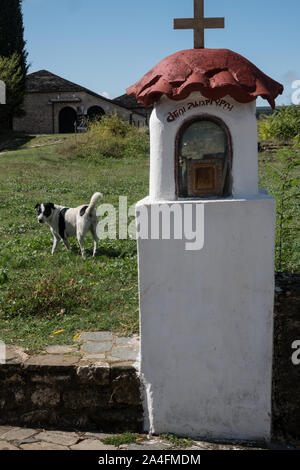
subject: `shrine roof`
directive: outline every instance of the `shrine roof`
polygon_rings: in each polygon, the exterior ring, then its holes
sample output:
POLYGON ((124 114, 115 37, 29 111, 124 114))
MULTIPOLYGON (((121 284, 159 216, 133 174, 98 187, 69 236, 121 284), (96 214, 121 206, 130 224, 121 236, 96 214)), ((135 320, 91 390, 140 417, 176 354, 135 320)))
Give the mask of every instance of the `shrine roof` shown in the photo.
POLYGON ((277 96, 283 93, 283 86, 265 74, 252 63, 242 56, 228 49, 206 49, 192 49, 180 51, 165 58, 154 67, 140 80, 126 90, 128 95, 134 95, 138 102, 143 103, 146 107, 152 106, 164 95, 173 100, 182 100, 188 97, 191 92, 198 91, 205 97, 211 99, 218 99, 228 95, 241 103, 248 103, 255 100, 259 96, 267 100, 271 106, 275 109, 275 100, 277 96))

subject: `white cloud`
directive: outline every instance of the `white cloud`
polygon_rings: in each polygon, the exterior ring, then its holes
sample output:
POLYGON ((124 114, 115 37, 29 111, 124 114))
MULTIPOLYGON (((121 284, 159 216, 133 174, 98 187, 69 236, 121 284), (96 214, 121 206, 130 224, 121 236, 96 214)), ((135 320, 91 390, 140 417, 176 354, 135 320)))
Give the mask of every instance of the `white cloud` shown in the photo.
POLYGON ((102 96, 108 99, 111 99, 111 97, 109 93, 105 91, 101 93, 102 96))

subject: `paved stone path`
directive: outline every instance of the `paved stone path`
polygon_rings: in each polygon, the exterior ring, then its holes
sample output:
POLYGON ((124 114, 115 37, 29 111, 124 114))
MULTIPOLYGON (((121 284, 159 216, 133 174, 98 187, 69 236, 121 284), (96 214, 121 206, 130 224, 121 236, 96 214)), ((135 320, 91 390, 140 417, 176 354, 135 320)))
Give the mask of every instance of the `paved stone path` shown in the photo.
MULTIPOLYGON (((143 434, 139 435, 135 435, 135 440, 131 443, 118 446, 114 445, 104 444, 103 440, 108 437, 114 437, 117 435, 98 433, 66 432, 58 431, 49 431, 38 429, 29 429, 17 427, 5 426, 0 426, 0 450, 97 450, 101 451, 124 450, 165 450, 163 451, 183 449, 181 446, 177 447, 167 439, 147 435, 143 434)), ((195 451, 208 450, 248 450, 255 449, 237 445, 224 445, 195 441, 191 441, 188 446, 184 450, 191 450, 195 451)))
POLYGON ((55 366, 82 365, 86 365, 96 363, 98 367, 112 367, 115 365, 130 366, 134 367, 137 364, 139 355, 139 338, 137 335, 130 337, 121 337, 115 334, 108 332, 83 332, 77 339, 74 345, 68 346, 49 346, 40 354, 35 354, 29 355, 27 351, 22 347, 10 346, 6 346, 6 363, 23 363, 27 365, 51 365, 55 366))

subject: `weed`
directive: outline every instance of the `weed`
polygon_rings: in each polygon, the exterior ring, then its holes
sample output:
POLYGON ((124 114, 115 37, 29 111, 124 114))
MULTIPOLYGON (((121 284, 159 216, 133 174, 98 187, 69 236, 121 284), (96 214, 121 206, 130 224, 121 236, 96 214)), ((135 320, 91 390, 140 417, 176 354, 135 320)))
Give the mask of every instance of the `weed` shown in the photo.
POLYGON ((193 441, 191 439, 185 438, 181 438, 175 435, 171 434, 162 434, 160 437, 170 442, 173 446, 183 448, 187 448, 192 446, 193 445, 193 441))
POLYGON ((106 438, 104 438, 102 442, 107 445, 112 445, 118 447, 121 445, 128 444, 135 442, 136 442, 137 436, 138 435, 130 433, 128 432, 124 432, 126 433, 111 436, 106 438))

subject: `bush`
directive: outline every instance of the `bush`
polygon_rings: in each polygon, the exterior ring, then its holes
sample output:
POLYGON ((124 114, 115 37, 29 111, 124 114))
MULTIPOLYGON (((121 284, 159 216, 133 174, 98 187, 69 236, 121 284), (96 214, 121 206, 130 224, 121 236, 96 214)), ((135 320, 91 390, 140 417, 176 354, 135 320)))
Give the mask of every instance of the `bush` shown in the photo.
POLYGON ((258 124, 258 133, 261 140, 272 140, 277 141, 281 143, 288 143, 296 139, 300 136, 300 106, 293 105, 289 106, 283 106, 279 109, 269 116, 263 116, 259 119, 258 124))
POLYGON ((269 189, 272 195, 276 197, 277 208, 276 251, 275 249, 276 261, 276 272, 299 272, 299 211, 300 205, 299 178, 297 169, 300 164, 300 149, 295 145, 292 149, 283 149, 276 152, 277 159, 267 169, 267 174, 269 178, 269 189))
POLYGON ((115 113, 112 117, 104 116, 99 121, 93 122, 89 122, 89 130, 84 134, 77 135, 77 144, 72 143, 64 147, 64 152, 83 158, 94 161, 104 158, 119 158, 146 157, 149 153, 149 140, 148 129, 138 129, 121 119, 115 113))

